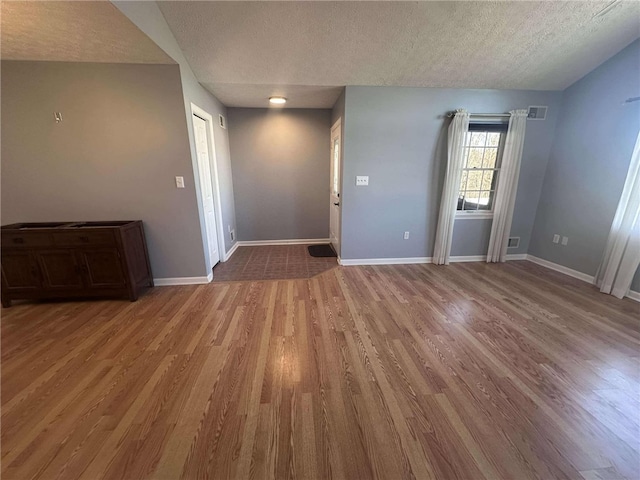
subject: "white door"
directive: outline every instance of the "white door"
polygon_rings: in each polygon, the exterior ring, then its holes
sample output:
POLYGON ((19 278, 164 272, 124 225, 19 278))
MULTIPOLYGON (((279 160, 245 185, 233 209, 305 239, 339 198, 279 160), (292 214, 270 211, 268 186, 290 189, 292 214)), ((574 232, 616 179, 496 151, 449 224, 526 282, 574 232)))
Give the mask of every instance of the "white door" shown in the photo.
POLYGON ((333 126, 331 130, 331 155, 330 178, 330 241, 336 253, 340 255, 340 232, 341 200, 340 196, 341 180, 341 120, 339 119, 333 126))
POLYGON ((198 116, 193 114, 194 132, 198 165, 199 176, 206 230, 209 255, 212 267, 216 265, 220 260, 218 245, 213 192, 211 174, 211 166, 209 148, 209 144, 207 136, 207 122, 198 116))

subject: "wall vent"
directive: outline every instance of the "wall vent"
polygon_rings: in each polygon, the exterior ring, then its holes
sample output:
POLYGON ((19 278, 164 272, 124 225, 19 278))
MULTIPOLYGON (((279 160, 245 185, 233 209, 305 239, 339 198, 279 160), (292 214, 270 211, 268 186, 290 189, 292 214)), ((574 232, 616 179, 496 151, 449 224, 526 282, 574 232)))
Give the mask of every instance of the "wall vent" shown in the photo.
POLYGON ((508 240, 508 248, 518 248, 520 243, 520 237, 510 237, 508 240))
POLYGON ((226 129, 226 121, 225 117, 221 114, 219 114, 219 124, 221 128, 226 129))
POLYGON ((528 119, 539 120, 544 120, 546 117, 547 110, 548 106, 529 106, 528 109, 528 119))

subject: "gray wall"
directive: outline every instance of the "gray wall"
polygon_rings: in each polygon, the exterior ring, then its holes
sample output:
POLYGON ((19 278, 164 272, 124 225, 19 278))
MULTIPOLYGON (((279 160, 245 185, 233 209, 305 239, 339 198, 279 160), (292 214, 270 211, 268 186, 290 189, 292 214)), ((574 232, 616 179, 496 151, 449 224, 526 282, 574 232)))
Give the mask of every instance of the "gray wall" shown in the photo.
MULTIPOLYGON (((442 115, 456 108, 464 108, 473 113, 495 113, 535 105, 549 105, 547 120, 528 122, 519 184, 511 235, 521 237, 520 248, 510 249, 508 253, 527 253, 528 246, 559 108, 561 92, 512 91, 386 87, 346 87, 345 106, 342 217, 342 259, 377 258, 432 257, 446 158, 446 129, 449 122, 442 115), (370 175, 369 187, 355 187, 355 175, 370 175), (410 231, 410 240, 403 240, 403 231, 410 231)), ((465 220, 456 221, 451 255, 486 255, 491 220, 465 220)))
POLYGON ((26 221, 143 219, 155 278, 204 275, 204 261, 197 210, 179 71, 177 65, 137 65, 2 61, 2 90, 1 175, 3 224, 26 221), (184 175, 187 189, 175 189, 175 175, 184 175), (62 112, 63 121, 56 125, 53 116, 54 111, 62 112))
MULTIPOLYGON (((217 126, 218 114, 227 115, 226 108, 214 96, 199 84, 156 3, 147 1, 112 1, 114 5, 161 48, 179 64, 183 91, 184 111, 186 115, 192 168, 193 172, 198 172, 193 131, 191 107, 192 102, 213 116, 214 122, 214 139, 219 178, 222 209, 222 219, 224 227, 225 250, 229 251, 236 242, 230 239, 229 227, 236 229, 234 197, 228 138, 228 131, 217 126)), ((210 266, 210 261, 204 247, 207 241, 201 228, 201 249, 206 258, 206 265, 210 266)), ((204 224, 204 218, 201 206, 197 201, 198 212, 200 224, 204 224)), ((202 274, 208 274, 209 270, 203 262, 202 274)), ((199 192, 199 182, 195 182, 195 190, 199 192)))
POLYGON ((230 148, 232 159, 238 237, 240 241, 327 238, 329 223, 329 187, 331 110, 313 109, 266 109, 228 108, 230 148))
MULTIPOLYGON (((636 41, 569 88, 564 92, 562 108, 541 196, 529 253, 590 275, 595 275, 602 257, 611 225, 624 184, 636 138, 640 129, 640 102, 622 104, 627 98, 640 96, 640 41, 636 41), (555 233, 569 237, 569 244, 565 246, 551 243, 555 233)), ((632 289, 640 291, 640 278, 637 274, 632 289)))

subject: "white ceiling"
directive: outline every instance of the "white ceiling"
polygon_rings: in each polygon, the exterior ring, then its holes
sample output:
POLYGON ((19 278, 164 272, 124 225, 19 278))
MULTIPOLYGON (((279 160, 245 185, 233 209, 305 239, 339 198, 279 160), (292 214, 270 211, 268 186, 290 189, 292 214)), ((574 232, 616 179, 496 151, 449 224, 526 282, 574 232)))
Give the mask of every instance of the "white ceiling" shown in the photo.
POLYGON ((6 60, 61 61, 78 62, 121 63, 152 63, 169 64, 176 63, 129 20, 111 3, 106 1, 90 2, 57 1, 53 2, 27 1, 10 1, 2 0, 1 5, 1 59, 6 60))
POLYGON ((358 85, 555 90, 564 89, 640 36, 640 2, 622 2, 603 16, 593 16, 612 1, 573 1, 505 2, 207 2, 157 2, 199 81, 228 106, 265 107, 269 95, 281 94, 289 97, 288 107, 331 108, 343 85, 358 85))

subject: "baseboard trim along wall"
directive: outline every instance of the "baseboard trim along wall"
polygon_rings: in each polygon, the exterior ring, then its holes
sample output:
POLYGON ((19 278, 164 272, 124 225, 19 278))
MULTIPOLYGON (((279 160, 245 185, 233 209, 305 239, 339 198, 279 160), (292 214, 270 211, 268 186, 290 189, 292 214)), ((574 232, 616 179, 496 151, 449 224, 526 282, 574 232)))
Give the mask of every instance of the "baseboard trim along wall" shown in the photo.
MULTIPOLYGON (((427 264, 432 263, 432 257, 388 258, 366 259, 342 259, 338 256, 338 263, 343 266, 391 265, 410 264, 427 264)), ((595 277, 569 268, 528 254, 511 254, 506 257, 507 261, 518 260, 527 260, 542 266, 588 283, 593 283, 595 277)), ((454 256, 450 257, 450 263, 471 262, 479 262, 486 261, 486 256, 481 255, 477 256, 454 256)), ((640 302, 640 292, 630 291, 627 297, 636 301, 640 302)))
POLYGON ((224 261, 228 261, 238 248, 240 245, 239 246, 239 242, 236 241, 236 242, 226 254, 225 259, 224 261))
MULTIPOLYGON (((338 256, 338 263, 343 266, 359 266, 421 264, 432 264, 432 257, 379 258, 375 259, 342 259, 338 256)), ((527 260, 544 267, 583 281, 592 284, 594 280, 593 276, 569 268, 529 254, 513 254, 507 256, 507 261, 518 260, 527 260)), ((259 241, 237 242, 227 253, 227 261, 239 246, 274 245, 319 244, 328 243, 330 239, 299 239, 297 240, 259 241)), ((194 285, 211 283, 213 276, 211 272, 208 276, 194 277, 156 278, 153 283, 158 287, 165 286, 194 285)), ((454 256, 450 258, 450 263, 475 262, 486 261, 486 256, 454 256)), ((640 303, 640 292, 630 291, 626 297, 640 303)))
MULTIPOLYGON (((388 258, 366 259, 346 259, 338 258, 338 264, 345 266, 386 265, 409 264, 427 264, 432 263, 432 257, 411 257, 407 258, 388 258)), ((486 261, 486 255, 480 255, 476 256, 454 256, 450 257, 450 263, 471 262, 477 262, 486 261)), ((516 254, 512 255, 507 255, 507 260, 525 260, 527 256, 526 254, 516 254)))
POLYGON ((238 248, 242 246, 266 246, 289 245, 295 245, 306 244, 310 245, 331 243, 329 238, 322 238, 320 239, 291 239, 275 240, 253 241, 237 241, 229 251, 227 252, 225 261, 228 261, 238 248))
POLYGON ((576 278, 585 282, 593 283, 594 277, 590 275, 569 268, 532 255, 527 255, 527 260, 550 269, 567 275, 571 277, 576 278))
POLYGON ((164 286, 192 285, 207 284, 211 282, 213 278, 213 273, 211 273, 207 276, 195 277, 184 277, 162 278, 154 278, 154 285, 159 287, 164 286))
POLYGON ((320 244, 326 244, 330 243, 330 238, 321 238, 319 239, 285 239, 281 240, 247 241, 238 241, 236 245, 243 246, 266 246, 289 245, 294 245, 307 244, 311 245, 320 244))
POLYGON ((345 266, 354 266, 377 265, 385 265, 408 264, 427 264, 432 263, 432 257, 408 257, 406 258, 388 258, 366 259, 346 259, 338 258, 339 264, 345 266))
MULTIPOLYGON (((545 267, 591 284, 593 284, 595 277, 569 268, 532 255, 527 255, 527 260, 545 267)), ((638 302, 640 302, 640 292, 630 290, 626 297, 638 302)))

